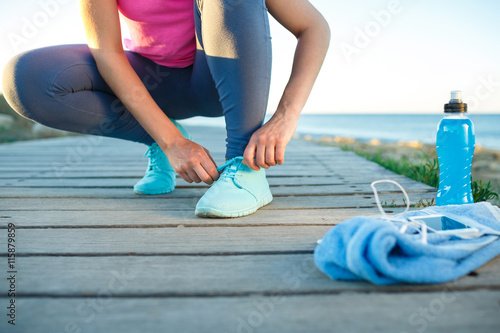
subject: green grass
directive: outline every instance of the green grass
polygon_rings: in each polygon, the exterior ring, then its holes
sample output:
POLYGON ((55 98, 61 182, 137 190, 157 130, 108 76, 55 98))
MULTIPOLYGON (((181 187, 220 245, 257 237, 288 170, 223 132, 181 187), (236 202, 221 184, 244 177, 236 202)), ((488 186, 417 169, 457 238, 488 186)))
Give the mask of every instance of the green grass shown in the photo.
POLYGON ((476 180, 478 181, 472 181, 471 185, 473 194, 474 202, 478 202, 491 200, 498 199, 499 195, 495 192, 491 190, 491 182, 485 183, 481 180, 476 180))
POLYGON ((14 117, 14 123, 11 128, 7 129, 0 127, 0 143, 11 142, 21 140, 26 140, 33 139, 34 137, 31 130, 32 128, 33 122, 18 115, 9 105, 2 94, 0 94, 0 114, 5 114, 14 117))
MULTIPOLYGON (((435 200, 433 197, 431 200, 427 199, 421 199, 417 202, 414 204, 410 204, 410 207, 415 208, 421 208, 435 205, 435 200)), ((396 203, 396 200, 392 200, 390 203, 386 201, 382 202, 381 204, 383 208, 393 208, 402 207, 396 203)), ((403 199, 403 206, 406 206, 407 204, 405 199, 403 199)))

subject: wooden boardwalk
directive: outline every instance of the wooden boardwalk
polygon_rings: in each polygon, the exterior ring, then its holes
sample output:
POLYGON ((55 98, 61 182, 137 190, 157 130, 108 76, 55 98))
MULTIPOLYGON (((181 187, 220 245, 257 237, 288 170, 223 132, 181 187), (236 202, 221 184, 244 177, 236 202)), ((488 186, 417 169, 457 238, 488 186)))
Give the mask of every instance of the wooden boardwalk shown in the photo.
MULTIPOLYGON (((294 139, 288 146, 286 165, 272 168, 267 173, 275 199, 272 203, 251 216, 235 219, 201 219, 194 216, 194 206, 207 188, 201 184, 189 184, 180 179, 174 193, 157 196, 137 196, 132 191, 132 186, 143 174, 147 163, 142 145, 110 139, 81 136, 0 145, 0 272, 0 332, 58 333, 63 332, 233 332, 237 333, 270 332, 498 332, 500 325, 500 258, 496 259, 472 275, 445 285, 409 285, 381 287, 367 283, 331 281, 314 267, 312 255, 316 242, 332 226, 352 216, 377 213, 369 183, 375 180, 387 178, 397 180, 407 189, 413 202, 435 196, 432 188, 394 174, 349 152, 294 139), (7 223, 15 224, 16 268, 16 327, 7 323, 8 306, 7 223)), ((209 149, 219 165, 223 162, 224 134, 221 128, 189 127, 194 139, 209 149)), ((382 188, 382 202, 403 197, 395 188, 382 188)))

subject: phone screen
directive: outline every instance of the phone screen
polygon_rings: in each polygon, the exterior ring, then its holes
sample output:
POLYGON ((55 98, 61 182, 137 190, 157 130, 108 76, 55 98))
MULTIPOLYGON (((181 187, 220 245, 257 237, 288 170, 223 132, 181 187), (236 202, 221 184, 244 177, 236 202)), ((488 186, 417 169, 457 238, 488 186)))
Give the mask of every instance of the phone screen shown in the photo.
POLYGON ((462 229, 471 228, 471 227, 463 223, 447 217, 445 216, 423 216, 419 217, 413 217, 412 220, 416 220, 420 221, 425 222, 427 226, 437 231, 442 230, 449 230, 462 229))

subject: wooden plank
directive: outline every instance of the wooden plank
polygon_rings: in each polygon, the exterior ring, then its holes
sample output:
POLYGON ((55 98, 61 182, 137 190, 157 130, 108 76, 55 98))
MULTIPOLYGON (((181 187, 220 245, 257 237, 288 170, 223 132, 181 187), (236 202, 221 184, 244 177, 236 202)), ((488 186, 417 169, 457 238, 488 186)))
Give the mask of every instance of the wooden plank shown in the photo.
MULTIPOLYGON (((378 286, 367 282, 339 281, 332 280, 316 268, 311 254, 272 255, 200 256, 142 256, 56 257, 19 257, 16 264, 23 269, 19 273, 21 277, 18 287, 20 297, 28 295, 51 296, 96 296, 112 275, 127 275, 127 284, 113 296, 168 297, 182 296, 186 297, 247 295, 281 293, 294 294, 314 293, 319 294, 330 294, 335 292, 380 293, 440 291, 445 287, 457 290, 468 290, 472 288, 483 288, 500 289, 500 257, 486 265, 487 269, 477 269, 477 276, 468 276, 448 284, 412 285, 408 284, 402 285, 378 286), (148 283, 139 277, 148 277, 148 283)), ((1 290, 8 290, 9 281, 2 279, 0 283, 1 290)))
MULTIPOLYGON (((108 161, 107 163, 79 163, 72 166, 60 165, 56 163, 37 164, 33 165, 26 163, 11 165, 3 164, 0 168, 2 178, 7 177, 18 177, 15 175, 25 176, 25 172, 37 172, 48 177, 58 171, 63 170, 70 174, 77 174, 81 177, 85 177, 103 174, 108 175, 110 172, 115 171, 116 176, 124 176, 131 173, 142 175, 147 165, 146 161, 135 162, 121 161, 114 161, 121 164, 115 166, 108 161)), ((320 165, 304 164, 294 164, 290 163, 272 167, 266 170, 266 174, 272 172, 278 174, 296 173, 300 172, 304 175, 316 175, 320 172, 326 172, 330 173, 335 172, 356 175, 364 175, 376 171, 388 172, 387 170, 378 165, 371 162, 366 162, 361 170, 354 170, 347 165, 342 167, 325 167, 320 165)))
MULTIPOLYGON (((59 210, 63 211, 68 210, 113 210, 132 211, 132 210, 156 212, 161 211, 194 209, 200 197, 192 197, 178 198, 174 197, 166 198, 161 198, 146 196, 136 196, 129 198, 8 198, 2 199, 0 203, 0 210, 8 211, 25 210, 35 211, 54 210, 59 210)), ((260 210, 291 209, 314 209, 337 208, 369 208, 377 206, 376 205, 372 195, 355 194, 346 196, 341 195, 315 196, 290 196, 282 197, 278 196, 268 205, 260 210)), ((394 199, 398 205, 403 205, 402 198, 402 194, 383 194, 379 196, 382 203, 390 204, 394 199)), ((410 196, 410 204, 414 204, 420 200, 431 200, 436 197, 434 192, 423 192, 410 196)))
MULTIPOLYGON (((51 155, 62 157, 70 156, 79 157, 83 160, 95 158, 103 158, 105 153, 111 154, 115 156, 119 159, 136 159, 139 157, 143 157, 148 147, 142 145, 136 146, 131 143, 119 144, 115 144, 107 146, 96 146, 88 148, 78 147, 78 143, 71 143, 65 146, 30 147, 26 145, 21 147, 17 146, 0 145, 0 155, 13 158, 16 157, 25 160, 29 160, 28 156, 21 152, 26 151, 35 156, 46 157, 51 155)), ((324 159, 330 160, 334 157, 344 156, 350 158, 360 158, 357 154, 351 151, 344 151, 335 147, 321 147, 309 142, 304 146, 297 146, 296 141, 291 141, 287 148, 285 160, 302 159, 306 161, 311 159, 321 164, 324 159)), ((225 158, 225 147, 218 147, 215 149, 211 149, 210 152, 213 157, 221 158, 225 158)), ((201 141, 200 144, 209 147, 205 144, 205 141, 201 141)), ((32 163, 37 161, 32 159, 32 163)))
MULTIPOLYGON (((72 179, 105 178, 135 178, 139 179, 143 177, 145 172, 145 168, 131 169, 121 171, 119 170, 112 170, 111 168, 107 170, 85 170, 79 171, 75 170, 45 171, 46 172, 28 170, 23 172, 17 171, 14 173, 2 172, 0 179, 12 180, 15 179, 21 180, 34 179, 46 179, 49 181, 52 179, 64 179, 68 178, 72 179)), ((367 170, 361 173, 354 173, 337 171, 333 171, 325 169, 321 169, 305 172, 302 170, 291 170, 272 168, 265 172, 268 177, 301 177, 310 175, 317 177, 321 176, 326 177, 342 175, 342 177, 351 176, 354 178, 358 177, 362 178, 373 177, 374 172, 380 176, 385 175, 393 175, 385 170, 367 170)))
MULTIPOLYGON (((189 226, 248 226, 271 225, 321 225, 336 224, 355 216, 368 215, 378 215, 379 211, 375 208, 363 208, 359 209, 341 209, 301 210, 296 209, 292 211, 280 210, 270 210, 263 212, 259 211, 254 214, 236 219, 201 219, 195 216, 194 209, 169 211, 161 214, 144 213, 143 211, 37 211, 35 217, 31 210, 1 212, 0 220, 6 224, 0 224, 0 229, 5 229, 8 222, 12 222, 19 228, 29 228, 40 227, 49 228, 81 227, 176 227, 180 225, 189 226)), ((385 210, 389 213, 403 212, 403 208, 393 208, 385 210)))
POLYGON ((435 293, 369 294, 306 295, 290 296, 268 295, 244 297, 168 298, 112 298, 113 292, 123 285, 111 276, 107 285, 103 285, 101 297, 77 298, 22 298, 18 300, 19 312, 29 314, 19 318, 16 324, 17 332, 66 332, 97 333, 120 332, 187 332, 288 333, 375 332, 394 333, 409 332, 464 333, 468 332, 497 333, 499 324, 498 307, 499 291, 474 291, 452 292, 445 289, 435 293))
MULTIPOLYGON (((34 178, 30 179, 0 179, 0 187, 43 187, 45 188, 56 187, 132 187, 141 178, 139 176, 132 178, 56 178, 38 179, 34 178)), ((298 177, 268 177, 267 180, 271 186, 300 185, 318 185, 322 186, 327 185, 348 184, 369 184, 376 180, 385 179, 389 179, 397 181, 402 185, 407 184, 415 184, 417 183, 403 176, 392 174, 374 174, 365 177, 361 177, 357 175, 349 176, 336 176, 334 175, 326 177, 322 176, 316 177, 312 176, 298 177)), ((195 187, 206 187, 207 185, 203 183, 188 183, 180 178, 176 178, 176 186, 195 187)))
MULTIPOLYGON (((83 159, 65 155, 45 155, 39 156, 35 159, 31 156, 27 157, 9 156, 2 154, 2 158, 0 161, 0 170, 25 166, 30 166, 34 168, 51 168, 58 166, 62 163, 75 169, 80 169, 106 167, 115 167, 119 170, 128 167, 136 167, 148 164, 147 160, 142 156, 113 156, 111 152, 106 155, 101 157, 91 157, 83 159), (110 155, 114 157, 111 160, 110 155)), ((341 155, 334 155, 327 158, 323 158, 319 161, 317 155, 310 155, 304 156, 300 155, 295 157, 287 157, 284 164, 276 166, 270 169, 280 169, 297 168, 308 169, 323 168, 343 170, 352 170, 353 163, 357 166, 362 165, 368 167, 379 167, 376 163, 368 161, 359 156, 341 155)), ((225 160, 223 155, 218 156, 212 156, 217 164, 223 164, 225 160)), ((364 168, 356 168, 354 172, 363 172, 364 168)))
MULTIPOLYGON (((60 159, 69 157, 83 161, 96 160, 106 160, 106 154, 113 154, 118 159, 141 160, 147 150, 146 146, 135 147, 131 145, 115 145, 107 147, 93 147, 89 149, 82 150, 77 147, 75 149, 75 144, 71 144, 65 147, 54 147, 32 148, 28 146, 18 147, 0 148, 0 154, 12 162, 19 161, 29 161, 33 163, 37 163, 39 157, 43 161, 50 156, 54 156, 60 159), (22 154, 24 151, 31 155, 22 154), (30 156, 38 157, 29 159, 30 156)), ((353 152, 343 151, 335 147, 326 147, 319 149, 313 143, 303 147, 294 147, 294 143, 290 143, 287 147, 287 152, 285 157, 285 161, 292 160, 315 161, 318 163, 324 163, 324 161, 330 161, 336 157, 344 156, 349 159, 361 158, 353 152)), ((225 157, 225 153, 224 149, 210 150, 212 157, 223 160, 225 157)), ((205 142, 199 142, 203 145, 206 146, 205 142)))
MULTIPOLYGON (((140 178, 144 175, 146 169, 146 165, 142 165, 138 167, 130 166, 124 163, 124 166, 115 168, 111 166, 92 168, 81 167, 75 168, 53 168, 49 167, 45 168, 32 167, 20 168, 10 168, 7 170, 0 170, 0 179, 48 178, 46 179, 63 178, 140 178)), ((375 174, 384 175, 394 175, 389 171, 380 167, 381 168, 367 166, 362 172, 354 172, 351 170, 338 170, 322 168, 295 168, 273 167, 265 171, 268 177, 303 177, 312 176, 316 177, 323 176, 345 176, 366 178, 371 177, 375 174)))
MULTIPOLYGON (((16 255, 31 253, 44 254, 79 254, 92 253, 96 254, 125 253, 135 253, 148 254, 169 253, 173 254, 242 253, 282 252, 312 251, 318 239, 322 237, 332 226, 288 226, 244 227, 210 227, 160 228, 133 228, 85 229, 81 228, 63 229, 19 229, 16 235, 16 255)), ((0 240, 0 248, 6 248, 7 237, 3 236, 0 240)), ((6 230, 2 229, 0 234, 5 235, 6 230)))
MULTIPOLYGON (((49 198, 62 197, 73 198, 77 197, 128 198, 132 198, 137 196, 130 187, 114 188, 72 188, 68 187, 56 188, 44 188, 38 187, 34 188, 18 187, 3 187, 0 191, 0 198, 23 198, 30 197, 49 198)), ((337 185, 311 186, 272 186, 272 192, 274 196, 305 195, 319 195, 362 194, 371 195, 373 192, 369 184, 339 184, 337 185)), ((154 198, 181 197, 201 197, 206 191, 206 187, 180 187, 170 193, 161 195, 155 195, 154 198)), ((436 189, 420 183, 409 183, 404 185, 406 185, 408 193, 436 192, 436 189)), ((384 187, 380 186, 379 193, 397 193, 394 188, 384 187)))

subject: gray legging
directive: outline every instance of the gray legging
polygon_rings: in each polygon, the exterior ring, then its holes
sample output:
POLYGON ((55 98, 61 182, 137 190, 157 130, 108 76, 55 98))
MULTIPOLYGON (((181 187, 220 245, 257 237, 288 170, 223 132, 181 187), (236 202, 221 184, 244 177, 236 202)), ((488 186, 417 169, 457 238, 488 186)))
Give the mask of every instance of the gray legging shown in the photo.
MULTIPOLYGON (((193 66, 185 68, 171 68, 159 65, 150 60, 135 53, 126 51, 128 60, 149 91, 152 97, 166 115, 174 119, 182 119, 198 116, 225 116, 227 135, 226 158, 241 156, 251 136, 262 124, 268 100, 271 65, 271 41, 267 11, 264 0, 194 0, 196 35, 199 45, 193 66), (222 38, 223 46, 235 51, 238 57, 219 57, 206 55, 205 49, 216 55, 222 38)), ((22 116, 48 126, 74 132, 113 137, 151 145, 154 141, 117 98, 100 75, 87 45, 62 45, 28 51, 13 58, 6 67, 3 77, 3 90, 8 103, 22 116)))

